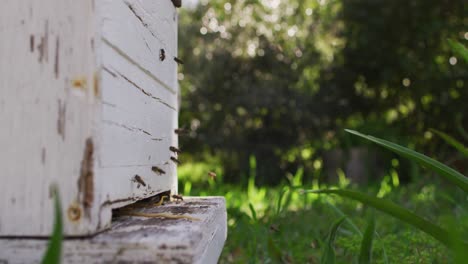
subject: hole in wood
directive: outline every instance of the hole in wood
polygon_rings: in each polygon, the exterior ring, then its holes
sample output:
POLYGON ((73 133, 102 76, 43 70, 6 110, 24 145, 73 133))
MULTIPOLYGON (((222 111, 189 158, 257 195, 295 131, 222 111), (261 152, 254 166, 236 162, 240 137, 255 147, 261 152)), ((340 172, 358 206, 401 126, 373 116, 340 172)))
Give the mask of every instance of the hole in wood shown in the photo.
POLYGON ((200 221, 201 219, 192 216, 190 215, 202 211, 207 208, 197 206, 193 206, 189 203, 185 203, 183 197, 179 195, 172 195, 171 197, 170 191, 166 191, 155 196, 150 197, 129 205, 116 209, 112 210, 113 220, 118 221, 119 217, 139 217, 137 219, 126 221, 126 223, 131 224, 137 221, 141 225, 153 225, 157 222, 159 226, 170 225, 176 220, 193 221, 200 221))
POLYGON ((79 205, 77 204, 73 204, 68 208, 67 213, 68 219, 73 222, 80 220, 81 216, 81 209, 79 205))

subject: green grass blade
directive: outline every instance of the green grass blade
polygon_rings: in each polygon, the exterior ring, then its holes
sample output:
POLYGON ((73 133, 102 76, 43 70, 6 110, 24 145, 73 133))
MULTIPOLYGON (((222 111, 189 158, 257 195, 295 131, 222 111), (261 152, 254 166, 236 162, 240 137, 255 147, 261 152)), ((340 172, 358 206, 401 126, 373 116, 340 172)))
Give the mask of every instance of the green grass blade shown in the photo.
POLYGON ((274 263, 281 263, 282 261, 282 257, 283 255, 281 250, 275 242, 271 236, 269 236, 268 239, 268 245, 267 243, 268 252, 270 256, 271 259, 274 260, 274 263))
MULTIPOLYGON (((383 244, 382 248, 383 262, 386 264, 388 264, 389 263, 388 258, 385 247, 383 244)), ((375 233, 380 240, 382 238, 377 231, 375 233)))
POLYGON ((57 264, 61 262, 61 253, 63 237, 63 225, 61 211, 61 207, 60 200, 57 187, 53 186, 52 190, 54 198, 55 210, 55 215, 53 231, 52 235, 49 242, 47 250, 42 260, 42 264, 57 264))
POLYGON ((324 252, 321 259, 321 263, 324 264, 332 264, 336 263, 336 256, 334 247, 334 243, 337 231, 346 218, 347 217, 341 217, 341 218, 334 222, 329 232, 325 246, 324 252))
POLYGON ((285 189, 281 190, 280 194, 278 198, 276 210, 276 215, 278 216, 281 212, 282 201, 285 193, 287 192, 287 190, 283 190, 285 189))
POLYGON ((460 142, 455 139, 449 135, 445 133, 434 129, 430 129, 430 131, 434 133, 440 137, 447 143, 454 147, 456 149, 466 157, 468 157, 468 148, 467 148, 460 142))
POLYGON ((346 190, 334 189, 326 189, 324 190, 306 190, 305 193, 330 194, 334 194, 355 200, 363 203, 376 209, 386 213, 396 218, 413 226, 430 235, 452 249, 454 245, 462 245, 468 247, 468 243, 456 239, 447 231, 415 214, 404 208, 399 206, 392 202, 384 199, 371 196, 359 192, 346 190))
POLYGON ((449 39, 447 40, 452 50, 456 55, 462 57, 467 63, 468 61, 468 49, 462 44, 456 41, 449 39))
POLYGON ((375 229, 375 217, 373 211, 372 213, 369 217, 368 222, 362 241, 360 251, 359 260, 359 264, 367 264, 371 263, 372 255, 372 245, 374 237, 375 229))
POLYGON ((346 220, 345 220, 351 228, 355 234, 360 235, 358 236, 363 236, 362 232, 359 229, 352 221, 351 219, 347 217, 346 216, 344 212, 334 205, 327 201, 325 202, 341 217, 346 217, 346 220))
POLYGON ((257 218, 256 211, 252 203, 249 203, 249 208, 251 212, 252 219, 256 222, 257 222, 257 218))
POLYGON ((415 151, 409 149, 388 141, 371 136, 362 134, 356 131, 346 129, 345 131, 363 138, 375 143, 388 149, 400 155, 416 162, 428 168, 442 176, 449 181, 468 193, 468 178, 462 174, 455 170, 447 166, 442 163, 435 160, 415 151))
POLYGON ((463 124, 463 114, 459 113, 456 115, 455 126, 457 130, 460 134, 465 140, 468 140, 468 132, 464 129, 463 124))

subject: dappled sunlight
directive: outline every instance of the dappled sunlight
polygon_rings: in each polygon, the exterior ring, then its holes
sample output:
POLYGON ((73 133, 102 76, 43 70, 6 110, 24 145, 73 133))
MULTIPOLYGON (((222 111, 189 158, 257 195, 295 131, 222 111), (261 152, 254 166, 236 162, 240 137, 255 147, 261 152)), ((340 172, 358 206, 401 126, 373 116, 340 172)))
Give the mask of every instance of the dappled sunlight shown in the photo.
POLYGON ((343 189, 348 187, 350 185, 350 181, 346 176, 343 170, 339 168, 338 170, 337 168, 338 182, 338 187, 343 189))
POLYGON ((427 185, 422 187, 419 193, 416 194, 415 198, 417 202, 430 202, 434 201, 435 197, 435 193, 436 189, 434 185, 430 184, 432 185, 427 185))
POLYGON ((377 197, 382 198, 384 197, 392 191, 392 187, 390 183, 391 181, 391 177, 390 179, 389 175, 385 175, 383 179, 380 184, 380 188, 377 194, 377 197))

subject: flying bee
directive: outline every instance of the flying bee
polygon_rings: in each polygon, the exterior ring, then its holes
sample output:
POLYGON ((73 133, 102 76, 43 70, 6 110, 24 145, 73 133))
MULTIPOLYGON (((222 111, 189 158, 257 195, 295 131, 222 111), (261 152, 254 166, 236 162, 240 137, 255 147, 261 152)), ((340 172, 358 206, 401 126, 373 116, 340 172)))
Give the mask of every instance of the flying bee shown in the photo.
POLYGON ((208 171, 208 176, 213 180, 217 177, 216 173, 210 171, 209 173, 208 171))
POLYGON ((316 247, 317 249, 317 243, 314 241, 313 240, 310 244, 310 247, 315 249, 316 247))
POLYGON ((181 152, 181 150, 173 146, 171 146, 170 145, 169 150, 177 154, 180 154, 181 152))
POLYGON ((187 134, 188 132, 186 129, 182 128, 178 128, 174 130, 175 133, 179 135, 183 134, 187 134))
POLYGON ((166 57, 165 52, 165 50, 164 49, 160 49, 159 59, 162 61, 164 61, 166 57))
POLYGON ((179 64, 183 65, 184 63, 182 60, 176 57, 174 57, 174 61, 179 64))
POLYGON ((179 165, 181 162, 176 158, 171 156, 170 159, 175 163, 179 165))
POLYGON ((143 180, 139 175, 135 175, 133 181, 138 183, 139 184, 144 185, 142 186, 146 187, 146 184, 143 180))
POLYGON ((153 166, 152 169, 152 171, 160 175, 163 174, 167 173, 166 172, 160 168, 156 166, 153 166))
POLYGON ((279 232, 280 230, 278 226, 279 225, 274 224, 271 224, 269 228, 270 228, 270 230, 275 232, 279 232))
POLYGON ((176 194, 172 195, 172 198, 176 201, 184 201, 182 196, 181 195, 177 195, 176 194))

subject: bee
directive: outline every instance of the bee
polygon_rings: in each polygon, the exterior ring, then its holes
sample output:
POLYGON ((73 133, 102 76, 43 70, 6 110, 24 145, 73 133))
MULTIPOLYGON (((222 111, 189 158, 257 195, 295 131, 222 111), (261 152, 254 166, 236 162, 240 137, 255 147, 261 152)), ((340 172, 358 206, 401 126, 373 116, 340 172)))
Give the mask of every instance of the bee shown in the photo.
POLYGON ((279 225, 274 224, 271 224, 269 228, 270 228, 270 230, 275 232, 279 232, 280 230, 278 226, 279 225))
POLYGON ((156 166, 153 166, 152 169, 152 171, 160 175, 163 174, 167 173, 166 172, 160 168, 156 166))
POLYGON ((176 158, 171 156, 170 159, 175 163, 179 165, 181 162, 176 158))
POLYGON ((181 152, 181 150, 173 146, 171 146, 170 145, 169 150, 177 154, 180 154, 181 152))
POLYGON ((178 8, 180 8, 182 5, 182 0, 171 0, 174 6, 178 8))
POLYGON ((210 171, 209 173, 208 171, 208 176, 213 180, 217 177, 216 173, 210 171))
POLYGON ((133 181, 138 183, 139 184, 140 184, 145 187, 146 187, 146 184, 143 180, 139 175, 135 175, 133 181))
POLYGON ((183 65, 184 63, 182 60, 176 57, 174 57, 174 61, 179 64, 183 65))
POLYGON ((182 128, 178 128, 174 130, 175 133, 179 135, 188 133, 188 131, 186 129, 182 128))
POLYGON ((165 50, 164 49, 160 49, 159 59, 162 61, 164 61, 166 57, 165 52, 165 50))
POLYGON ((181 195, 177 195, 176 194, 172 195, 172 198, 177 201, 184 201, 182 196, 181 195))
POLYGON ((316 247, 317 249, 317 243, 314 241, 313 240, 310 244, 310 247, 315 249, 316 247))

